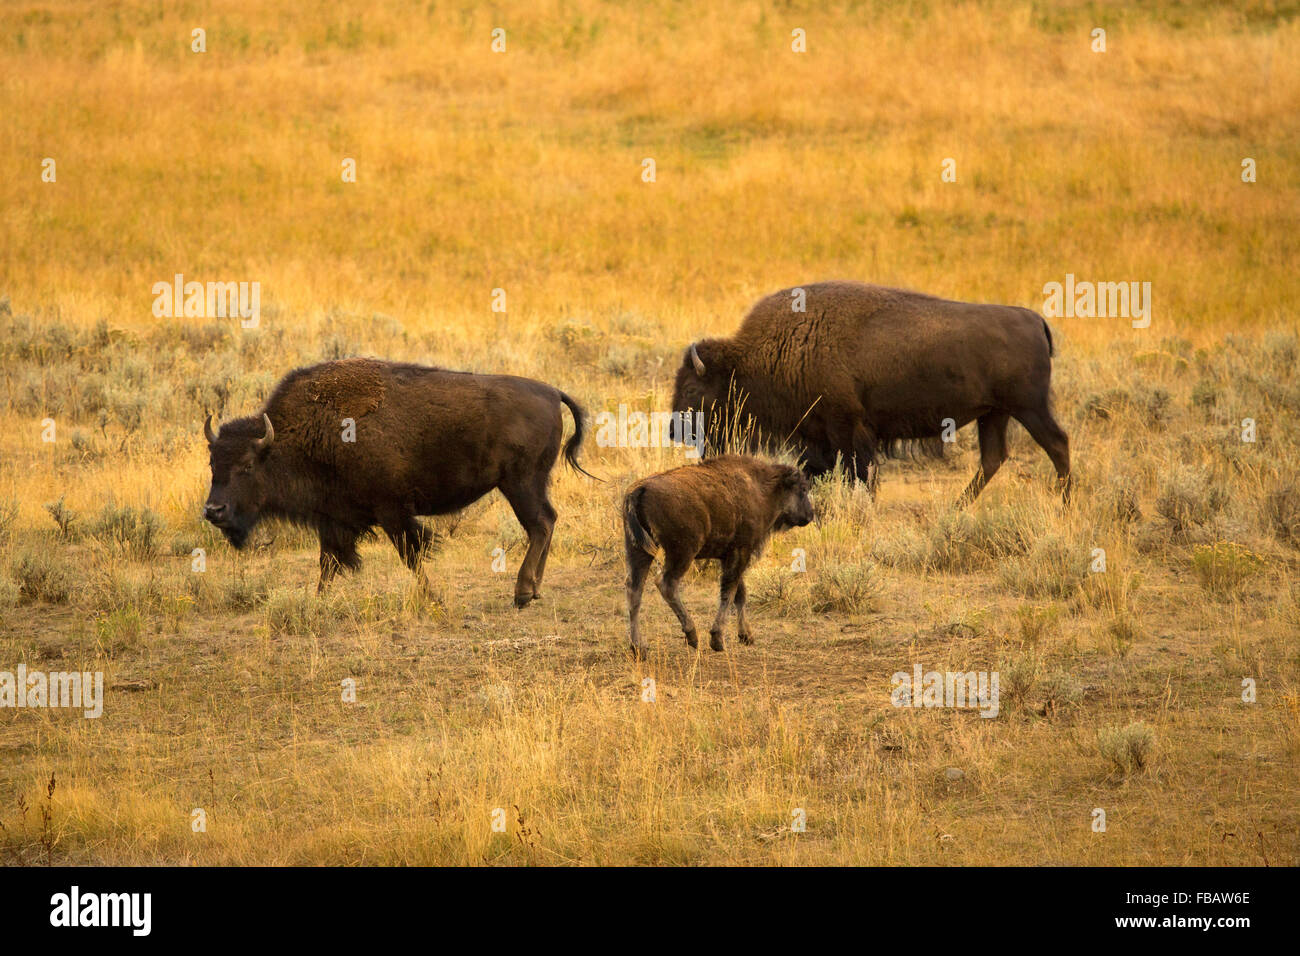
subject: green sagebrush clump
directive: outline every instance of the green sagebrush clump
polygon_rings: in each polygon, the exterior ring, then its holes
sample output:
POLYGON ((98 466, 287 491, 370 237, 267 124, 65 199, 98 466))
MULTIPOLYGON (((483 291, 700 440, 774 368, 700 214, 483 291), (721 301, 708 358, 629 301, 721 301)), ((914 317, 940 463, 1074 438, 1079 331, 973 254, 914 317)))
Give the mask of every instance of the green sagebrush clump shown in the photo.
POLYGON ((795 572, 785 566, 753 568, 746 576, 747 606, 753 610, 792 614, 806 612, 810 603, 810 588, 807 573, 795 572))
POLYGON ((1091 551, 1061 534, 1049 533, 1035 540, 1026 554, 1010 556, 999 565, 999 577, 1004 584, 1018 593, 1031 597, 1069 598, 1077 593, 1087 577, 1091 551))
POLYGON ((1043 529, 1040 514, 1004 506, 991 506, 975 512, 949 510, 938 513, 926 522, 892 530, 873 543, 872 556, 883 564, 911 571, 927 572, 942 571, 962 573, 982 569, 1001 559, 1028 554, 1043 529))
POLYGON ((874 564, 833 564, 817 569, 811 584, 810 603, 812 611, 819 613, 834 611, 856 613, 875 610, 882 588, 874 564))
POLYGON ((18 603, 25 604, 40 602, 55 604, 67 603, 71 598, 76 580, 71 570, 52 552, 46 549, 28 549, 18 554, 11 563, 10 573, 18 589, 18 603))
POLYGON ((157 555, 165 523, 160 516, 147 507, 137 509, 131 505, 119 506, 109 502, 93 522, 89 530, 91 535, 129 557, 138 560, 147 560, 157 555))
POLYGON ((1156 741, 1154 730, 1143 722, 1134 722, 1124 727, 1112 726, 1102 728, 1098 733, 1098 748, 1102 757, 1109 761, 1115 772, 1122 776, 1143 771, 1149 763, 1156 741))
POLYGON ((1170 531, 1176 535, 1185 535, 1208 524, 1225 510, 1230 499, 1227 489, 1213 480, 1205 469, 1181 465, 1171 469, 1163 478, 1155 504, 1155 510, 1167 523, 1170 531))
POLYGON ((73 540, 79 534, 80 528, 76 526, 80 516, 77 512, 65 505, 65 500, 62 496, 57 501, 46 503, 44 507, 58 527, 60 537, 67 540, 73 540))

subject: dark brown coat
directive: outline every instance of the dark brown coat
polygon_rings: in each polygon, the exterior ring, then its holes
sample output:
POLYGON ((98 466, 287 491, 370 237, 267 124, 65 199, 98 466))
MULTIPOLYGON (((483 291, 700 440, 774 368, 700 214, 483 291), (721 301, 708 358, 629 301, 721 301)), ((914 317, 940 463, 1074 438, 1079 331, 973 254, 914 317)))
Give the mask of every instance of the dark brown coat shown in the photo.
POLYGON ((962 498, 972 500, 1005 459, 1007 422, 1014 416, 1050 456, 1065 492, 1070 472, 1068 438, 1048 410, 1053 348, 1050 332, 1041 316, 1027 308, 955 302, 904 290, 840 281, 803 285, 805 311, 795 312, 795 289, 782 290, 758 301, 731 338, 703 339, 687 349, 676 379, 673 410, 704 412, 706 430, 715 436, 744 432, 746 422, 758 426, 753 448, 789 440, 804 453, 804 469, 812 477, 831 470, 840 455, 849 473, 875 484, 877 460, 919 442, 932 451, 945 430, 978 421, 981 467, 962 498))
POLYGON ((772 531, 809 524, 813 517, 807 478, 796 468, 744 456, 724 455, 655 475, 632 486, 624 500, 624 524, 628 577, 626 583, 632 652, 643 658, 649 645, 639 637, 638 616, 646 576, 657 553, 663 551, 664 571, 656 585, 681 623, 689 646, 698 646, 696 627, 679 599, 678 583, 695 559, 719 559, 722 564, 720 606, 711 631, 710 648, 723 651, 722 629, 733 599, 738 612, 738 636, 743 644, 753 643, 745 616, 746 595, 742 576, 753 558, 760 553, 772 531))
POLYGON ((297 369, 284 377, 258 415, 226 422, 215 435, 207 421, 212 483, 204 514, 236 548, 243 546, 254 526, 263 518, 276 518, 315 528, 320 538, 320 588, 341 569, 359 566, 356 544, 378 524, 416 574, 431 537, 415 516, 452 513, 499 488, 529 537, 529 547, 518 574, 514 601, 521 607, 538 596, 556 515, 548 496, 549 474, 562 448, 561 404, 571 409, 576 430, 562 450, 569 464, 578 469, 576 454, 584 434, 584 412, 571 398, 549 385, 515 376, 469 374, 411 364, 354 358, 297 369))

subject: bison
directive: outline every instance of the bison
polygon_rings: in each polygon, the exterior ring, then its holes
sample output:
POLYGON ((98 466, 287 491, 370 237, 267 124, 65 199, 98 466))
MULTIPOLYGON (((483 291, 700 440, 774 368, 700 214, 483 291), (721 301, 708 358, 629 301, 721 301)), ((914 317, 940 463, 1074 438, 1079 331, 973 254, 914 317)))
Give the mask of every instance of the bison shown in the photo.
POLYGON ((977 420, 981 465, 958 502, 972 502, 1007 457, 1006 431, 1010 417, 1019 421, 1053 461, 1062 495, 1068 500, 1070 477, 1068 438, 1048 408, 1053 350, 1051 332, 1042 317, 1028 308, 950 301, 910 291, 836 280, 783 290, 763 298, 752 308, 733 337, 703 339, 687 348, 675 380, 673 425, 676 432, 688 413, 701 414, 712 447, 740 437, 750 449, 789 441, 802 450, 805 473, 815 477, 834 468, 838 455, 851 476, 866 480, 874 495, 879 460, 910 450, 942 451, 941 436, 977 420))
POLYGON ((738 638, 746 645, 754 642, 745 617, 746 595, 743 574, 772 532, 811 523, 813 515, 806 476, 797 468, 739 455, 725 455, 655 475, 634 485, 625 496, 623 512, 628 573, 626 584, 632 654, 643 659, 649 646, 639 636, 638 616, 646 577, 658 551, 663 551, 664 568, 656 586, 682 625, 688 645, 698 647, 696 627, 678 597, 678 583, 695 559, 720 559, 722 568, 719 609, 710 631, 710 647, 717 652, 724 649, 722 630, 733 599, 738 612, 738 638))
POLYGON ((463 373, 411 364, 352 357, 293 370, 276 386, 260 415, 228 421, 214 434, 210 415, 203 426, 210 452, 211 488, 202 515, 240 549, 259 520, 272 517, 315 529, 320 541, 320 591, 343 568, 358 568, 357 541, 381 526, 407 565, 427 585, 420 564, 432 537, 416 516, 452 513, 499 488, 528 536, 529 545, 517 577, 514 600, 519 608, 538 598, 557 513, 548 498, 550 472, 560 452, 563 426, 560 405, 570 408, 575 429, 562 451, 568 464, 581 472, 576 455, 584 436, 584 411, 571 397, 548 385, 520 377, 463 373))

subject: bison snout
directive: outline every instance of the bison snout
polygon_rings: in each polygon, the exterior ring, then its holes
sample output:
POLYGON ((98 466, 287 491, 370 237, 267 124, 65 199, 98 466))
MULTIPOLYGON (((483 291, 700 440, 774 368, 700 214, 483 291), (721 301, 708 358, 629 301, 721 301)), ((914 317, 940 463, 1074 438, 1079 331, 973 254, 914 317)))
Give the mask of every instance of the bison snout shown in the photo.
POLYGON ((205 506, 203 514, 205 519, 214 524, 219 524, 225 519, 229 512, 228 506, 224 504, 212 504, 210 503, 205 506))

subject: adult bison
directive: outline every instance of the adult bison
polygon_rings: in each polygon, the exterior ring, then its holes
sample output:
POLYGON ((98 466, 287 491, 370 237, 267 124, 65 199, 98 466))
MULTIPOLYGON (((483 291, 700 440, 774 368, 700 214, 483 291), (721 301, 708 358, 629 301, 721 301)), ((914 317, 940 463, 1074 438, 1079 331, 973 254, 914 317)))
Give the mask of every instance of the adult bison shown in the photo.
POLYGON ((716 447, 719 436, 747 436, 750 448, 789 440, 803 451, 805 471, 812 477, 832 469, 839 454, 849 473, 875 487, 878 461, 918 442, 932 449, 943 434, 977 420, 981 466, 959 500, 964 505, 975 498, 1007 457, 1006 428, 1013 416, 1047 452, 1057 472, 1061 493, 1068 497, 1070 468, 1068 438, 1048 409, 1053 343, 1045 320, 1029 308, 950 301, 914 292, 840 280, 783 290, 758 301, 733 337, 700 340, 687 349, 675 382, 673 427, 676 434, 687 412, 703 413, 706 433, 716 447))
POLYGON ((528 535, 529 545, 516 580, 515 602, 520 608, 538 597, 557 512, 547 496, 550 473, 562 447, 561 403, 572 412, 576 430, 562 449, 568 464, 580 471, 576 456, 584 435, 584 411, 573 399, 549 385, 519 377, 462 373, 418 365, 352 357, 291 371, 276 387, 260 415, 228 421, 214 435, 210 415, 203 426, 209 446, 212 483, 203 514, 237 549, 243 546, 255 525, 264 518, 279 518, 317 530, 320 542, 320 590, 344 567, 355 569, 359 564, 356 542, 379 525, 407 564, 417 575, 431 536, 415 517, 459 511, 494 489, 500 490, 528 535))

